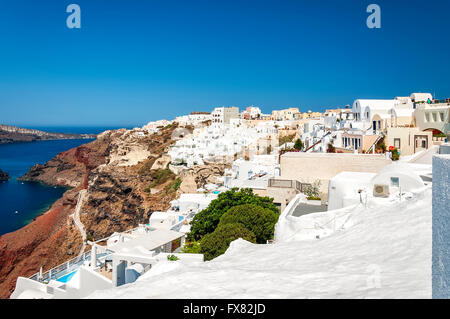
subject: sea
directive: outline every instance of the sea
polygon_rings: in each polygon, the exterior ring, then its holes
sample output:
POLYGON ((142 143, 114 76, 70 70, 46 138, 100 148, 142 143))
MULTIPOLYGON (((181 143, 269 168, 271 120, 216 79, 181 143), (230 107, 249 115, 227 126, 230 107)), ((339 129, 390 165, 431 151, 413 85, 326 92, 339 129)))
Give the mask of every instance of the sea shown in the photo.
MULTIPOLYGON (((29 223, 35 218, 48 210, 55 201, 60 198, 67 188, 62 187, 46 186, 40 183, 34 182, 19 182, 17 179, 28 171, 30 167, 36 164, 44 164, 59 153, 92 141, 92 139, 74 139, 72 140, 57 140, 7 144, 0 144, 0 169, 10 175, 10 180, 6 182, 0 182, 0 236, 6 233, 12 232, 23 227, 29 223)), ((97 134, 110 129, 117 129, 122 127, 26 127, 28 128, 51 132, 66 133, 75 133, 79 134, 84 133, 97 134)), ((133 127, 123 127, 129 129, 133 127)))

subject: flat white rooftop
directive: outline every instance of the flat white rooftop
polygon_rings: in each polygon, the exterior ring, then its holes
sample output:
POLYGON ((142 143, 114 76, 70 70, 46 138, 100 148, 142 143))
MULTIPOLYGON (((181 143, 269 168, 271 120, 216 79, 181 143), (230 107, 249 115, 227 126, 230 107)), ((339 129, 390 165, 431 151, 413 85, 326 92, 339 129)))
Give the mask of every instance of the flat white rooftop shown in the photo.
POLYGON ((172 241, 184 236, 184 234, 179 232, 163 229, 157 229, 151 231, 136 238, 114 245, 110 249, 117 253, 129 253, 135 251, 137 247, 146 250, 150 251, 158 248, 172 241))

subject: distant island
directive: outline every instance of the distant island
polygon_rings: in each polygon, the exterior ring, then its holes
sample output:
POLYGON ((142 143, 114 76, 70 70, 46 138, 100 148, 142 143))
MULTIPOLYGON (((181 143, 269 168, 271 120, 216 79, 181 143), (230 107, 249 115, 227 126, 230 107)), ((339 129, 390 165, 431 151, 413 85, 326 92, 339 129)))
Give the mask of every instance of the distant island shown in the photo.
POLYGON ((30 142, 48 140, 75 139, 87 139, 96 138, 96 134, 83 134, 61 133, 57 133, 47 132, 31 129, 22 128, 13 126, 3 125, 0 124, 0 144, 9 144, 19 142, 30 142))
POLYGON ((0 169, 0 182, 8 181, 10 177, 8 173, 4 172, 0 169))

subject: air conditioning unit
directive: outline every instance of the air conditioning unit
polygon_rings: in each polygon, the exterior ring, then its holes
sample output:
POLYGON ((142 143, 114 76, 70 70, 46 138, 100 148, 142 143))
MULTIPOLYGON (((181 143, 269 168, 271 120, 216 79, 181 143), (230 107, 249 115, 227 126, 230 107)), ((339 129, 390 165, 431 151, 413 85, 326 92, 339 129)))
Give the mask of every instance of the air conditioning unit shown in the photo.
POLYGON ((389 185, 383 184, 375 184, 374 187, 373 193, 374 197, 389 197, 389 185))

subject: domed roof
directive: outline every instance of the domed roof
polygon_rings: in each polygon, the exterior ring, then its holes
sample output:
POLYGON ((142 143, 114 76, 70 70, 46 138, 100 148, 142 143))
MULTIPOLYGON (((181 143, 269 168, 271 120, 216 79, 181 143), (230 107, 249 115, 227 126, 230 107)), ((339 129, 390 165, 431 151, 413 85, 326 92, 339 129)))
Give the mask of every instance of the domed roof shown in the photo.
POLYGON ((399 186, 405 191, 412 191, 417 190, 424 187, 425 185, 423 181, 418 174, 404 163, 394 163, 384 167, 377 175, 372 178, 372 184, 384 184, 391 185, 391 177, 399 177, 399 186))

